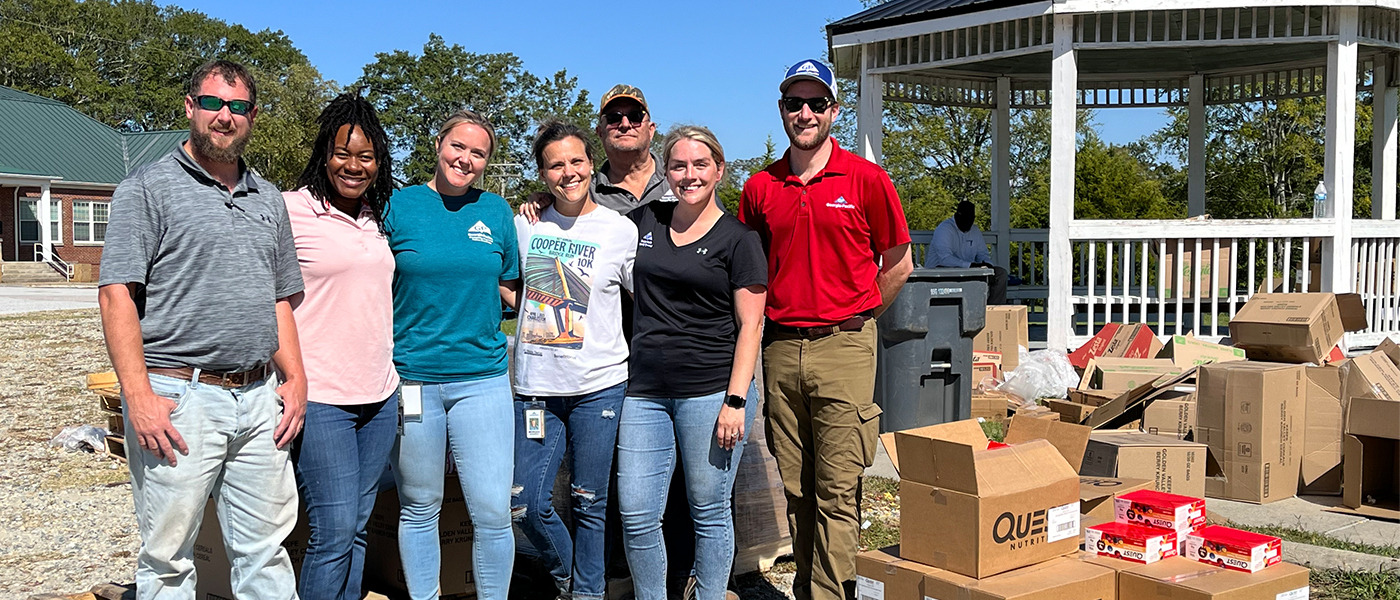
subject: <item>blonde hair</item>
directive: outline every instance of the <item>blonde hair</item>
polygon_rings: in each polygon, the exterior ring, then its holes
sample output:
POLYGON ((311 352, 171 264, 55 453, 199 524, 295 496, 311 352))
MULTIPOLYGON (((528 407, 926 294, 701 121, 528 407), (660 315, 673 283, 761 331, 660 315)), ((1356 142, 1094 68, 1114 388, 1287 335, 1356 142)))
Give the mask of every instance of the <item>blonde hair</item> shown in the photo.
POLYGON ((440 126, 436 135, 436 140, 440 144, 449 132, 456 126, 467 123, 480 127, 489 137, 488 159, 493 154, 496 144, 496 134, 493 124, 485 117, 473 111, 466 109, 461 109, 449 116, 440 126))
POLYGON ((706 127, 694 125, 681 125, 671 129, 665 137, 662 144, 663 148, 662 157, 663 163, 669 163, 674 146, 680 141, 688 139, 702 143, 709 148, 716 163, 721 164, 725 163, 723 148, 713 133, 706 127))

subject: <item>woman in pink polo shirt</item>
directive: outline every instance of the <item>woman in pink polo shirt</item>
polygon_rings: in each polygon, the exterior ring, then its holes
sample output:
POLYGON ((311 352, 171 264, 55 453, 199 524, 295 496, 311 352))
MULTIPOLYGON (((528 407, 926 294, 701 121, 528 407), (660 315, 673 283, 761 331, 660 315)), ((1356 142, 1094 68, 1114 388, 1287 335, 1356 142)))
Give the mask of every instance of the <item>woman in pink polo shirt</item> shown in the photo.
POLYGON ((392 361, 393 347, 391 284, 395 263, 380 224, 391 193, 391 157, 387 138, 372 106, 354 91, 334 98, 317 119, 320 127, 308 165, 298 179, 297 190, 284 194, 306 289, 292 300, 308 381, 308 400, 305 427, 292 450, 293 469, 312 533, 297 588, 302 599, 360 600, 366 538, 365 529, 396 435, 399 380, 392 361))

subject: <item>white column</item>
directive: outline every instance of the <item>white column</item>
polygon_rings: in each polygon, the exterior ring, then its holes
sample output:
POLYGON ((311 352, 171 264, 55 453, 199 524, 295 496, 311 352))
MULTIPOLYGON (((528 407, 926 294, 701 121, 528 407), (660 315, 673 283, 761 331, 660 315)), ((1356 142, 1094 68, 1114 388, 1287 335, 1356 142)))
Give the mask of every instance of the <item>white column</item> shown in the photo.
POLYGON ((1189 76, 1188 102, 1189 100, 1188 117, 1189 141, 1188 146, 1188 216, 1199 216, 1206 214, 1206 170, 1205 139, 1206 117, 1204 98, 1205 94, 1203 76, 1199 74, 1189 76))
POLYGON ((50 183, 46 181, 41 184, 41 194, 37 206, 37 217, 40 228, 41 255, 34 258, 37 260, 49 261, 53 255, 53 242, 51 232, 51 204, 50 183))
POLYGON ((1077 65, 1073 42, 1073 16, 1056 14, 1054 18, 1054 37, 1051 73, 1051 107, 1052 111, 1048 259, 1046 266, 1049 276, 1049 295, 1047 301, 1047 349, 1067 349, 1072 326, 1071 303, 1073 263, 1068 228, 1074 218, 1074 193, 1077 115, 1077 65))
POLYGON ((1339 8, 1339 40, 1328 44, 1328 51, 1324 180, 1328 193, 1327 202, 1330 216, 1333 220, 1332 238, 1323 242, 1322 284, 1325 291, 1348 292, 1353 289, 1351 255, 1351 220, 1353 208, 1354 142, 1355 136, 1358 9, 1354 6, 1339 8))
POLYGON ((1388 84, 1393 73, 1392 54, 1381 54, 1375 58, 1373 115, 1372 218, 1394 220, 1396 215, 1397 127, 1397 88, 1388 84))
POLYGON ((1010 269, 1010 157, 1010 105, 1011 83, 1009 77, 998 77, 997 82, 996 108, 993 114, 993 154, 991 168, 991 229, 997 233, 997 241, 994 256, 997 265, 1010 269))
POLYGON ((857 114, 858 144, 859 148, 857 153, 867 159, 878 164, 882 162, 883 116, 883 84, 881 75, 871 73, 872 60, 870 44, 861 48, 857 114))

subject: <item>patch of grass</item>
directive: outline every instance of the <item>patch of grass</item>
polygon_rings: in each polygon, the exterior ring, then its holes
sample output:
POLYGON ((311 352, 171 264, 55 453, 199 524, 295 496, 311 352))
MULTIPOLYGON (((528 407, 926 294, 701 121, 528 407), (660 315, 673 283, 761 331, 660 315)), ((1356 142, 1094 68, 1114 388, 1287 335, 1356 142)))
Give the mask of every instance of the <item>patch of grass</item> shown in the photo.
POLYGON ((501 327, 501 331, 508 336, 514 336, 517 328, 517 320, 515 319, 502 321, 501 327))
POLYGON ((897 497, 899 490, 899 481, 895 479, 875 476, 870 476, 863 479, 863 493, 868 497, 872 495, 884 495, 886 494, 897 497))
POLYGON ((900 540, 900 533, 899 528, 876 520, 871 520, 870 525, 861 531, 860 547, 864 549, 879 549, 899 544, 900 540))
POLYGON ((23 321, 31 323, 38 321, 61 321, 68 320, 89 315, 95 316, 99 313, 97 309, 72 309, 70 310, 59 310, 32 312, 0 316, 0 322, 17 321, 23 321))
POLYGON ((1005 433, 1005 423, 1002 421, 997 421, 988 419, 980 420, 980 424, 985 435, 991 440, 999 442, 1004 441, 1005 433))
POLYGON ((1308 531, 1296 528, 1277 526, 1254 527, 1230 523, 1231 527, 1277 537, 1286 541, 1394 558, 1400 558, 1400 547, 1390 546, 1382 546, 1346 541, 1320 533, 1308 531))
POLYGON ((1313 569, 1310 575, 1311 597, 1317 600, 1400 600, 1400 572, 1348 571, 1337 569, 1313 569))
POLYGON ((40 488, 50 490, 74 488, 91 488, 96 486, 126 482, 130 477, 128 469, 119 467, 113 468, 116 463, 104 457, 95 457, 91 454, 74 454, 60 459, 45 474, 40 483, 40 488))

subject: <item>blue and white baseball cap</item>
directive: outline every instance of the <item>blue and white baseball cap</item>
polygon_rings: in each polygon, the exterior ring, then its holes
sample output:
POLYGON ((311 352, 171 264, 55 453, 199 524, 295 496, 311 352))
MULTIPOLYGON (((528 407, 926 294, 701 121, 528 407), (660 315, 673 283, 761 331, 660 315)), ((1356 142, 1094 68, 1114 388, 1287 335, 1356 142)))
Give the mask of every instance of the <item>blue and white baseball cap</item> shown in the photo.
POLYGON ((837 98, 837 85, 833 72, 829 66, 819 60, 809 59, 798 62, 787 70, 785 76, 780 85, 780 93, 785 93, 787 88, 796 81, 807 80, 816 81, 827 87, 830 92, 832 98, 837 98))

